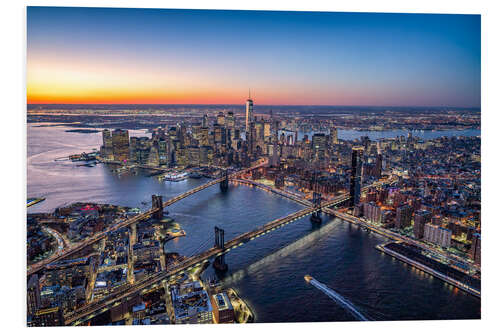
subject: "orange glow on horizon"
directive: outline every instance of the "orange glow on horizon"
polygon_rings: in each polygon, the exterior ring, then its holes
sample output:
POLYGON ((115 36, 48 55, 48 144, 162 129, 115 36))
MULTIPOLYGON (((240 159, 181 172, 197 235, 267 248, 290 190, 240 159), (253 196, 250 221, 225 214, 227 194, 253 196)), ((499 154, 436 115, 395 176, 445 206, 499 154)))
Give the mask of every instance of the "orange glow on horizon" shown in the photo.
MULTIPOLYGON (((121 89, 105 88, 85 88, 54 86, 47 85, 39 88, 28 84, 27 89, 27 104, 222 104, 243 105, 247 98, 244 89, 229 87, 221 87, 217 89, 205 89, 201 88, 189 90, 177 89, 158 89, 157 87, 121 89)), ((284 90, 271 91, 263 89, 252 91, 252 98, 255 104, 266 105, 351 105, 343 96, 337 95, 334 102, 325 98, 320 100, 290 93, 284 90)))
POLYGON ((154 94, 153 92, 138 92, 134 93, 120 92, 101 92, 94 95, 81 96, 75 95, 59 95, 27 94, 27 103, 30 104, 242 104, 242 100, 241 96, 219 96, 221 95, 214 96, 207 93, 201 93, 191 94, 179 92, 154 94))
POLYGON ((73 57, 49 54, 29 54, 27 65, 27 104, 229 104, 244 105, 250 87, 256 105, 349 105, 353 99, 359 100, 360 105, 365 101, 342 86, 326 88, 318 82, 304 86, 302 81, 288 81, 284 83, 277 83, 273 81, 265 81, 257 86, 252 85, 245 76, 233 75, 227 70, 213 69, 207 67, 183 69, 175 64, 161 65, 139 61, 129 61, 116 57, 107 57, 97 60, 79 54, 73 57))
MULTIPOLYGON (((235 104, 244 104, 247 97, 244 93, 229 88, 225 91, 181 91, 173 90, 169 91, 145 90, 113 90, 101 89, 76 91, 72 88, 70 92, 63 89, 45 89, 41 91, 34 89, 27 88, 27 104, 235 104)), ((326 101, 324 103, 301 99, 300 96, 289 96, 285 93, 281 93, 277 92, 275 96, 265 92, 261 93, 255 92, 252 97, 256 104, 265 105, 333 105, 326 101)), ((336 105, 342 105, 341 102, 336 105)))

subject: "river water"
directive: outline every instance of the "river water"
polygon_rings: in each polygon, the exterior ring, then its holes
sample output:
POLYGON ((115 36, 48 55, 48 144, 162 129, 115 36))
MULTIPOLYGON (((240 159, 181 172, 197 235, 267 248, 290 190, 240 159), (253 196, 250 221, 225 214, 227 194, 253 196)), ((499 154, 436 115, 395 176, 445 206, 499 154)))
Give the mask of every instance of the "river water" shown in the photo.
MULTIPOLYGON (((222 278, 224 286, 233 287, 255 312, 257 322, 296 322, 353 320, 352 316, 321 292, 304 281, 304 275, 309 274, 350 301, 365 315, 376 320, 462 319, 480 318, 480 300, 376 250, 375 245, 387 241, 384 237, 364 231, 343 221, 326 217, 321 227, 314 227, 306 217, 229 252, 225 259, 230 269, 222 278)), ((46 200, 29 208, 27 212, 48 212, 62 205, 77 201, 101 202, 143 208, 142 201, 151 202, 151 193, 172 197, 205 182, 205 179, 189 179, 178 183, 159 182, 156 178, 130 174, 118 176, 103 165, 92 167, 78 167, 70 161, 55 162, 54 159, 98 147, 101 143, 101 133, 67 133, 65 127, 39 127, 35 124, 29 124, 27 170, 28 196, 44 196, 46 200)), ((208 188, 169 207, 169 212, 186 232, 187 236, 167 243, 168 249, 188 256, 213 245, 214 225, 225 229, 226 241, 242 232, 248 231, 273 219, 286 215, 302 208, 299 204, 273 194, 242 185, 230 185, 228 193, 221 193, 218 185, 208 188)), ((210 266, 204 276, 216 275, 210 266)), ((132 131, 131 135, 146 135, 144 131, 132 131)))

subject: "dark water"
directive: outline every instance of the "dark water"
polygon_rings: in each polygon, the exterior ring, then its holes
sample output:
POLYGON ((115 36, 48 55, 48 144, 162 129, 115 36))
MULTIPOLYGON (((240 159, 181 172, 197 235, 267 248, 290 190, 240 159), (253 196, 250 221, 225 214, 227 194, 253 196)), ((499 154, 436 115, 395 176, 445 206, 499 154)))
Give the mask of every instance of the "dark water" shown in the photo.
MULTIPOLYGON (((349 314, 320 291, 304 282, 303 275, 309 274, 347 298, 371 319, 382 320, 480 318, 480 300, 376 250, 374 246, 386 240, 382 237, 362 230, 338 219, 328 219, 318 228, 311 225, 308 218, 304 218, 235 249, 225 257, 230 269, 223 279, 224 285, 234 288, 250 304, 259 322, 324 321, 352 320, 349 314)), ((105 202, 143 208, 141 201, 149 201, 152 193, 171 197, 207 181, 191 179, 175 183, 162 183, 153 178, 131 175, 118 176, 102 165, 91 168, 77 167, 71 162, 53 162, 55 158, 87 150, 100 146, 101 134, 66 133, 63 128, 46 127, 42 128, 29 125, 28 130, 28 196, 45 196, 46 201, 28 208, 29 212, 50 211, 61 205, 76 201, 105 202)), ((226 241, 240 233, 302 208, 299 204, 269 193, 241 185, 231 185, 228 193, 222 194, 216 185, 168 207, 170 212, 188 235, 168 244, 168 249, 186 255, 203 250, 213 245, 213 227, 217 225, 226 231, 226 241)), ((204 275, 215 275, 210 267, 204 275)))

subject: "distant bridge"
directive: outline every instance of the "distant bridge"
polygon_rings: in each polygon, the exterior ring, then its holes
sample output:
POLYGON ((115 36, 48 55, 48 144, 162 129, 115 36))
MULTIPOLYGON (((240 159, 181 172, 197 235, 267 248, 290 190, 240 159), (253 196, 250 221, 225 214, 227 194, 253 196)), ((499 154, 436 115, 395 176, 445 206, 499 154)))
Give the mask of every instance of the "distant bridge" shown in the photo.
MULTIPOLYGON (((216 243, 217 245, 201 253, 188 258, 174 266, 167 269, 149 276, 132 284, 127 284, 103 298, 85 305, 67 316, 65 319, 65 325, 79 325, 112 308, 121 304, 122 301, 130 299, 137 295, 159 287, 173 279, 179 277, 191 268, 197 267, 209 262, 210 258, 223 258, 226 253, 238 247, 263 235, 280 228, 297 220, 322 210, 337 217, 338 211, 328 208, 343 203, 350 199, 349 194, 343 194, 329 201, 320 204, 316 204, 309 202, 304 209, 269 222, 262 226, 238 236, 229 241, 219 245, 217 231, 221 231, 216 228, 216 243)), ((388 179, 376 182, 368 186, 363 187, 363 191, 367 190, 371 187, 378 187, 388 183, 393 183, 395 180, 388 179)))
POLYGON ((349 196, 346 194, 324 203, 319 206, 308 207, 284 217, 279 218, 253 230, 242 234, 225 243, 220 247, 213 247, 206 251, 191 257, 165 271, 161 271, 135 283, 130 285, 126 289, 113 292, 103 298, 85 305, 67 316, 65 320, 65 325, 78 325, 91 319, 99 314, 104 312, 115 306, 119 305, 122 300, 131 298, 138 293, 144 292, 149 289, 156 288, 165 282, 169 281, 173 278, 179 277, 188 270, 208 262, 210 258, 222 256, 228 252, 240 246, 261 236, 284 226, 324 208, 336 205, 349 200, 349 196))
POLYGON ((226 182, 230 179, 236 178, 243 174, 255 169, 265 166, 267 164, 267 160, 265 160, 253 166, 233 173, 208 182, 186 192, 172 198, 162 203, 162 207, 155 207, 145 212, 124 220, 118 222, 109 227, 105 230, 97 233, 88 238, 61 251, 56 255, 45 259, 28 267, 27 272, 28 276, 42 270, 46 265, 72 255, 101 240, 107 237, 108 233, 115 231, 121 228, 130 226, 147 219, 157 214, 162 212, 164 208, 213 185, 223 182, 226 182))

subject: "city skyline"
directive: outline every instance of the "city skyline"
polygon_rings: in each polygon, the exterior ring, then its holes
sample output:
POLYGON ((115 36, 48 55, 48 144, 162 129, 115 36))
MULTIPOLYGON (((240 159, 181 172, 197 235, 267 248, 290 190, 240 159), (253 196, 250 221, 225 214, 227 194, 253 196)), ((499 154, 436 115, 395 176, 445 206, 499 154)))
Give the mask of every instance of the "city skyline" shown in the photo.
POLYGON ((480 107, 480 15, 402 14, 246 11, 227 11, 38 7, 27 7, 27 104, 240 104, 250 88, 259 105, 315 105, 480 107))

